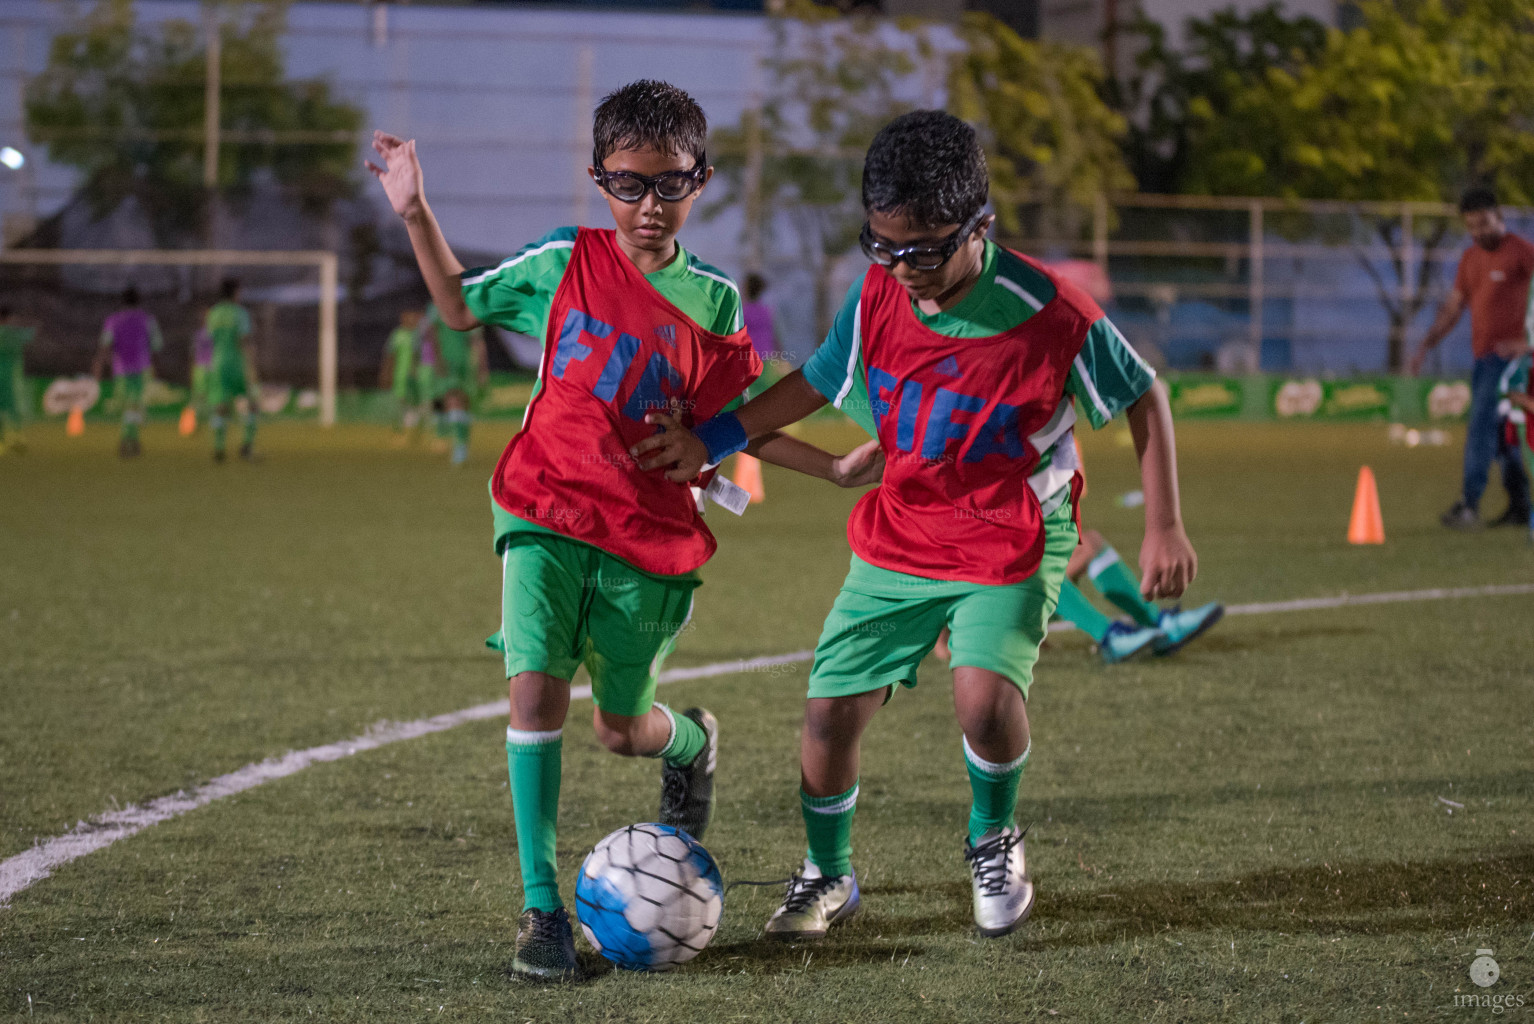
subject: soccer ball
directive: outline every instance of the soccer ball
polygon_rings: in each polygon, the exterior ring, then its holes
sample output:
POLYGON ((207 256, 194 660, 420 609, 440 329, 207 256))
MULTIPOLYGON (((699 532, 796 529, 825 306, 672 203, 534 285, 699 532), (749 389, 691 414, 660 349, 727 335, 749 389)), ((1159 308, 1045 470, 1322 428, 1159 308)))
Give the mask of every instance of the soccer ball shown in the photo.
POLYGON ((662 971, 695 957, 715 935, 722 913, 723 887, 720 870, 710 853, 688 834, 666 824, 634 824, 602 838, 584 861, 576 883, 577 916, 585 937, 598 952, 621 967, 632 970, 662 971))

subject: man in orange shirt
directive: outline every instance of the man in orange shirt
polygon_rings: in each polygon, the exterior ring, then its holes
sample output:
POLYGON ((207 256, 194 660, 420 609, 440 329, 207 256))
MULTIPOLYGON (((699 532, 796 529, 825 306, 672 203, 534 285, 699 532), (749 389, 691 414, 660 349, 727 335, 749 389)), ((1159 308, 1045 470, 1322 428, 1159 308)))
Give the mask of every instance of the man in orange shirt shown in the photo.
POLYGON ((1530 483, 1518 451, 1506 443, 1498 418, 1499 382, 1510 363, 1528 350, 1525 322, 1530 280, 1534 273, 1534 245, 1507 231, 1494 194, 1487 188, 1472 188, 1464 193, 1459 207, 1473 243, 1462 256, 1451 292, 1409 363, 1410 372, 1419 374, 1426 354, 1453 329, 1466 305, 1470 306, 1473 350, 1472 399, 1464 455, 1463 495, 1441 520, 1445 526, 1460 530, 1477 529, 1483 524, 1478 511, 1493 459, 1499 462, 1509 501, 1508 509, 1489 525, 1530 525, 1530 483))

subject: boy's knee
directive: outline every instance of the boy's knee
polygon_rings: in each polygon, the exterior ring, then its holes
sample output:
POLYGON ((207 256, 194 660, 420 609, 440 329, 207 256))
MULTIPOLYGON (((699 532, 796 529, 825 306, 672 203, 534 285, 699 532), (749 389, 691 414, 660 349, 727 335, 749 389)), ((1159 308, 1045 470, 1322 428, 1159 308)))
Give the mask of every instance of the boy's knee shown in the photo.
POLYGON ((509 694, 511 709, 511 723, 514 728, 541 731, 562 728, 568 708, 569 698, 568 683, 542 672, 530 671, 513 675, 509 681, 509 694))
POLYGON ((816 744, 844 743, 857 740, 871 715, 888 697, 893 686, 886 687, 849 697, 813 698, 807 702, 803 728, 806 739, 816 744))

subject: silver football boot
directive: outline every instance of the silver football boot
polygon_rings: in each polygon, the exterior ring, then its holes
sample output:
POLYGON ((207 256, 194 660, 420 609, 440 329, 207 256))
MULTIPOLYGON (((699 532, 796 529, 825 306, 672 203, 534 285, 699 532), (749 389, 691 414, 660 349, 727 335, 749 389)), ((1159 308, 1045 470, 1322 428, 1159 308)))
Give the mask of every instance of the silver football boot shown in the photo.
POLYGON ((860 897, 855 872, 839 876, 824 876, 810 860, 806 859, 802 868, 789 881, 784 900, 766 924, 764 932, 768 938, 784 941, 822 938, 833 923, 852 917, 859 909, 860 897))
POLYGON ((986 832, 978 843, 972 844, 966 838, 964 856, 972 871, 974 918, 979 931, 984 937, 999 937, 1016 931, 1026 920, 1035 901, 1035 888, 1026 871, 1023 830, 1014 826, 1003 830, 986 832))

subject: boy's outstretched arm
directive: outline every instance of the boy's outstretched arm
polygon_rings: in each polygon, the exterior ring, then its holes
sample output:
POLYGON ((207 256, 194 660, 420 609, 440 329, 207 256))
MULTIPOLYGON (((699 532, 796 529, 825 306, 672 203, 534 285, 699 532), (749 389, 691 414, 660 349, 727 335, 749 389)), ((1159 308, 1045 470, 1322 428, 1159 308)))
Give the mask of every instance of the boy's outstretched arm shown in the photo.
POLYGON ((463 298, 460 276, 464 269, 452 252, 425 198, 422 173, 414 140, 406 141, 375 129, 372 146, 383 166, 365 160, 365 166, 381 183, 395 212, 404 220, 419 267, 443 322, 455 330, 466 331, 480 325, 463 298))
POLYGON ((881 481, 885 461, 878 440, 871 440, 841 456, 834 456, 820 448, 786 434, 775 431, 750 442, 744 451, 769 463, 849 488, 876 484, 881 481))
MULTIPOLYGON (((647 421, 665 427, 664 432, 642 440, 630 450, 643 470, 672 466, 665 476, 675 482, 692 481, 705 466, 715 464, 736 451, 747 450, 748 443, 808 416, 826 404, 827 399, 806 380, 801 370, 795 370, 762 394, 733 412, 722 413, 690 430, 665 413, 649 413, 647 421)), ((794 439, 778 437, 759 445, 760 456, 767 461, 828 479, 836 478, 809 470, 798 463, 779 462, 775 455, 796 456, 789 453, 791 446, 780 443, 794 439)))
POLYGON ((1139 559, 1142 576, 1141 591, 1148 599, 1176 599, 1191 584, 1197 572, 1197 557, 1184 529, 1180 510, 1174 432, 1169 402, 1163 385, 1158 380, 1126 411, 1141 468, 1142 487, 1145 495, 1146 532, 1139 559))

